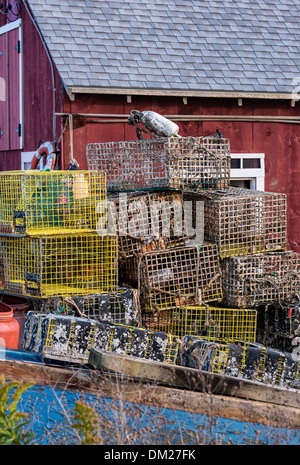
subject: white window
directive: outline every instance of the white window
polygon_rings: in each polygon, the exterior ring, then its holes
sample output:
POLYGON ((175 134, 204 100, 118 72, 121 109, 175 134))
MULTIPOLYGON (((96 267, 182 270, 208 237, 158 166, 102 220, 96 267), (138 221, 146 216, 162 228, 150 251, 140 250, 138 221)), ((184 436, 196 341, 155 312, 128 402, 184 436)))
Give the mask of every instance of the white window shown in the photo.
POLYGON ((230 185, 238 187, 248 188, 256 190, 264 191, 265 187, 265 174, 264 153, 231 153, 231 162, 230 185))

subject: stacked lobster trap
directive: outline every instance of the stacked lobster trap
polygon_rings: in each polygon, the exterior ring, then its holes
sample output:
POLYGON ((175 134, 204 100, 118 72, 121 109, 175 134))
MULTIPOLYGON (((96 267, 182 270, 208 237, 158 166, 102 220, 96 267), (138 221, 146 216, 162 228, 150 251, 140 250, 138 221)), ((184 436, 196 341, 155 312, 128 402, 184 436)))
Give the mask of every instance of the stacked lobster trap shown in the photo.
POLYGON ((255 341, 256 322, 257 314, 255 310, 243 309, 228 309, 223 305, 219 305, 223 298, 221 265, 219 244, 214 237, 205 238, 199 232, 206 221, 203 198, 198 203, 195 195, 208 192, 228 191, 230 175, 230 145, 227 139, 210 137, 186 138, 166 137, 162 139, 87 144, 87 158, 89 170, 107 170, 108 205, 106 209, 108 219, 107 223, 118 235, 119 283, 138 288, 140 307, 140 325, 149 330, 166 332, 180 338, 187 334, 204 335, 208 338, 232 340, 239 339, 255 341))
POLYGON ((97 217, 97 204, 105 199, 106 193, 105 177, 101 172, 78 171, 33 171, 4 172, 0 174, 1 189, 0 194, 0 209, 1 213, 0 224, 1 231, 0 242, 1 259, 3 268, 2 291, 18 295, 40 298, 47 298, 63 295, 82 295, 105 291, 116 290, 117 282, 116 262, 117 256, 116 241, 114 237, 101 237, 96 233, 97 217))
POLYGON ((52 313, 57 316, 80 315, 84 318, 111 321, 115 320, 121 324, 137 324, 137 296, 129 289, 119 289, 118 284, 117 243, 115 236, 103 237, 97 233, 98 222, 102 220, 98 205, 104 202, 107 196, 105 173, 75 170, 65 171, 32 171, 0 172, 0 289, 1 293, 26 297, 30 303, 31 310, 40 315, 52 313))
MULTIPOLYGON (((226 190, 193 192, 186 195, 195 199, 204 200, 205 224, 204 238, 218 244, 220 256, 222 275, 222 287, 223 297, 222 304, 228 307, 255 309, 257 313, 257 340, 274 348, 292 351, 291 341, 298 335, 296 325, 292 325, 287 313, 286 308, 296 309, 300 299, 300 254, 286 249, 287 243, 286 216, 286 194, 266 192, 231 187, 226 190), (284 329, 283 325, 274 325, 271 321, 270 314, 279 321, 285 321, 285 327, 289 326, 289 330, 284 329)), ((298 312, 292 311, 293 315, 298 312)))

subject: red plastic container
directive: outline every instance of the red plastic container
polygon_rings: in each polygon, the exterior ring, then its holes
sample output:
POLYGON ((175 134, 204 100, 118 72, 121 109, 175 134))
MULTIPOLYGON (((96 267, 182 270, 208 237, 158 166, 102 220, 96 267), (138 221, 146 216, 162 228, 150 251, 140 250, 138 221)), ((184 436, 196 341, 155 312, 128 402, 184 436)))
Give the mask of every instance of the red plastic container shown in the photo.
POLYGON ((22 349, 23 339, 26 317, 27 313, 31 306, 29 300, 23 297, 19 297, 7 295, 3 295, 2 298, 0 295, 0 300, 4 303, 9 306, 13 309, 13 314, 15 319, 19 324, 20 328, 19 335, 18 349, 22 349))
POLYGON ((0 347, 15 349, 18 349, 18 345, 20 329, 19 323, 17 321, 13 316, 13 309, 9 306, 2 302, 0 302, 0 347))

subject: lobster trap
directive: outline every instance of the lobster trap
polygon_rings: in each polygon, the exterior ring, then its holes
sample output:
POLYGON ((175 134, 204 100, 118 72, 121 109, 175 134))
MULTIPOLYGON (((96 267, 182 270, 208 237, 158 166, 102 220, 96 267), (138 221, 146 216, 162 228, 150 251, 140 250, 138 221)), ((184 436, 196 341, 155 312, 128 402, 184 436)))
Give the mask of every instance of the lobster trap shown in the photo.
POLYGON ((74 363, 87 363, 91 349, 149 359, 174 364, 178 354, 178 343, 173 336, 160 332, 152 332, 145 329, 116 324, 108 324, 99 322, 95 320, 80 317, 29 312, 26 319, 23 343, 23 348, 39 353, 45 359, 70 361, 74 363))
POLYGON ((133 326, 138 326, 140 321, 139 298, 137 289, 125 288, 118 287, 116 291, 110 292, 103 292, 94 294, 78 296, 73 296, 53 297, 45 299, 32 299, 31 307, 37 312, 58 314, 57 315, 79 316, 103 322, 115 323, 133 326))
POLYGON ((276 349, 287 352, 292 352, 294 348, 293 343, 293 339, 300 336, 300 301, 288 304, 280 304, 262 306, 258 308, 257 331, 257 342, 276 349))
POLYGON ((142 318, 143 326, 148 329, 168 332, 181 338, 187 335, 205 337, 205 339, 214 341, 223 340, 230 342, 241 340, 252 342, 256 342, 257 311, 253 309, 238 309, 213 307, 208 306, 193 306, 176 308, 153 313, 143 313, 142 318))
POLYGON ((242 308, 255 307, 259 305, 278 303, 290 302, 296 299, 299 294, 300 288, 300 254, 292 251, 274 252, 257 254, 226 258, 222 261, 223 291, 224 302, 226 306, 242 308))
POLYGON ((182 138, 172 137, 167 138, 87 144, 87 161, 89 170, 98 170, 107 173, 107 189, 111 191, 122 191, 197 188, 204 189, 227 188, 229 183, 231 162, 230 155, 230 145, 228 139, 222 139, 198 137, 186 137, 182 138))
POLYGON ((106 231, 110 225, 112 235, 114 232, 118 237, 118 254, 120 259, 135 256, 138 254, 150 251, 185 245, 186 239, 193 240, 195 236, 193 224, 189 227, 189 221, 192 221, 190 213, 183 203, 183 196, 181 192, 167 191, 159 191, 161 192, 126 193, 112 194, 108 195, 107 220, 104 231, 106 231))
POLYGON ((215 244, 205 243, 199 247, 180 247, 152 252, 148 252, 140 256, 138 260, 138 288, 140 292, 141 307, 142 311, 152 312, 170 309, 187 305, 199 304, 201 305, 205 302, 218 301, 222 300, 222 288, 221 273, 218 250, 215 244))
POLYGON ((207 241, 218 243, 221 258, 276 250, 284 250, 286 246, 287 235, 286 228, 287 221, 286 216, 286 195, 233 187, 229 187, 229 190, 203 191, 196 194, 192 194, 195 202, 200 200, 204 202, 204 215, 205 219, 204 228, 204 236, 207 241))
POLYGON ((223 374, 243 379, 261 382, 266 384, 289 388, 299 389, 300 385, 300 363, 289 354, 273 349, 256 344, 246 343, 233 344, 213 342, 194 337, 186 337, 184 343, 185 347, 181 355, 182 365, 200 369, 214 373, 223 374))
POLYGON ((42 236, 38 237, 30 236, 9 236, 0 237, 0 255, 2 259, 4 271, 4 291, 12 294, 40 297, 49 297, 63 295, 74 295, 93 294, 97 292, 114 291, 117 287, 117 250, 116 237, 100 237, 94 233, 82 235, 74 235, 42 236))
POLYGON ((106 199, 106 180, 105 175, 99 172, 85 171, 45 171, 30 170, 24 171, 0 172, 0 233, 38 235, 46 235, 53 234, 91 232, 96 230, 98 216, 96 211, 98 203, 106 199))

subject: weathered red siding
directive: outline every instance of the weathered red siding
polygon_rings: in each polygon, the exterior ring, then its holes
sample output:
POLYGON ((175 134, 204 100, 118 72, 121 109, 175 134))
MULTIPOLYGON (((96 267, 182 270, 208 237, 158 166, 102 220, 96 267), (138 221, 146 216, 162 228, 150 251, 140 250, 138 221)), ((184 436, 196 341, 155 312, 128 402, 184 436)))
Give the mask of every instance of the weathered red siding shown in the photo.
MULTIPOLYGON (((18 150, 14 150, 19 148, 19 139, 16 132, 14 126, 16 122, 12 115, 10 123, 13 129, 11 139, 11 147, 7 146, 5 147, 0 145, 0 170, 15 169, 20 169, 21 165, 21 151, 29 152, 36 150, 40 141, 53 140, 53 115, 54 111, 52 102, 53 90, 51 75, 51 67, 43 45, 34 26, 31 19, 28 15, 22 1, 21 4, 22 33, 23 71, 23 125, 22 129, 24 138, 22 148, 18 150)), ((10 66, 10 72, 9 79, 12 85, 16 86, 18 75, 18 63, 16 54, 13 54, 14 46, 12 45, 11 50, 12 56, 10 66)), ((60 112, 62 109, 62 88, 60 78, 54 66, 55 76, 56 98, 55 112, 60 112)), ((19 98, 17 91, 11 100, 14 116, 18 110, 19 98)), ((6 15, 0 15, 0 27, 6 24, 6 15)), ((57 121, 57 140, 61 131, 59 118, 57 121)), ((15 39, 13 35, 17 32, 12 30, 9 34, 15 39)))

